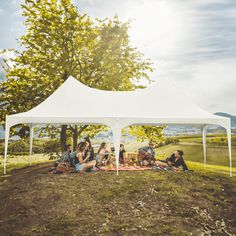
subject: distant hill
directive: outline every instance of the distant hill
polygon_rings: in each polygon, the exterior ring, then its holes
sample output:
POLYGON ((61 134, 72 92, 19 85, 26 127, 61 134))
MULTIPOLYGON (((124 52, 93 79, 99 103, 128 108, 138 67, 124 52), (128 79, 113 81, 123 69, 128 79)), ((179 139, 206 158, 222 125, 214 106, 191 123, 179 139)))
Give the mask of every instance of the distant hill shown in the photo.
POLYGON ((227 113, 219 112, 215 113, 215 115, 216 115, 229 118, 231 119, 231 124, 232 128, 236 128, 236 116, 231 115, 227 113))

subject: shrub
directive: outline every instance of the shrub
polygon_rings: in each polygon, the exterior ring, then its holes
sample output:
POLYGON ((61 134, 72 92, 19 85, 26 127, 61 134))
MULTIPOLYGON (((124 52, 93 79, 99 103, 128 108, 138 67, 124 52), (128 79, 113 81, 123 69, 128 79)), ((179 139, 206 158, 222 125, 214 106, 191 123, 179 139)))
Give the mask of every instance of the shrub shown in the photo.
POLYGON ((227 143, 227 139, 223 137, 215 137, 217 138, 213 138, 209 140, 209 143, 214 144, 222 145, 226 145, 227 143))
POLYGON ((24 141, 26 140, 21 139, 21 140, 14 141, 9 143, 8 152, 10 154, 20 155, 24 155, 25 153, 29 153, 29 146, 28 142, 24 141))
POLYGON ((39 146, 40 145, 33 145, 33 153, 43 153, 44 152, 44 148, 43 145, 39 146))
MULTIPOLYGON (((27 142, 24 140, 16 140, 18 141, 13 141, 9 142, 8 149, 8 154, 13 155, 22 155, 29 154, 29 146, 28 142, 27 142)), ((5 145, 1 144, 3 145, 0 145, 0 155, 4 155, 4 153, 5 145)))
POLYGON ((166 140, 158 144, 158 147, 161 147, 172 143, 173 144, 178 144, 179 143, 179 139, 175 138, 166 138, 166 140))
POLYGON ((43 149, 45 153, 59 153, 61 149, 60 142, 60 141, 56 139, 54 139, 46 141, 43 145, 43 149))

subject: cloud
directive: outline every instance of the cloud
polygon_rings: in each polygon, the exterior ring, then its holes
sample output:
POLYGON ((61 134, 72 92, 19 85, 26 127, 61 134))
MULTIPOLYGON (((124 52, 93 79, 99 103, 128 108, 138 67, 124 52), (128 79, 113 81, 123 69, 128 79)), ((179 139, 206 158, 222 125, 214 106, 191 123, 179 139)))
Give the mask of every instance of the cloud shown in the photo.
POLYGON ((172 71, 173 72, 162 77, 166 79, 174 80, 176 85, 192 100, 201 107, 213 113, 219 111, 227 112, 236 115, 236 97, 235 93, 236 83, 235 75, 236 69, 236 61, 233 59, 222 59, 199 63, 195 65, 187 65, 178 70, 172 71))

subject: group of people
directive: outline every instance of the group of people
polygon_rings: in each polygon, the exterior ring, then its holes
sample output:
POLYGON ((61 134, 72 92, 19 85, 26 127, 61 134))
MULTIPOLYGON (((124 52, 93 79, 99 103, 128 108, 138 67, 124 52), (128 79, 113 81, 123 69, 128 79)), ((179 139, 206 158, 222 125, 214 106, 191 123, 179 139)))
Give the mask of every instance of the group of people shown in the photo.
POLYGON ((152 141, 150 141, 148 146, 144 147, 139 149, 138 156, 139 162, 141 166, 149 166, 165 168, 170 168, 177 171, 180 170, 184 171, 188 170, 188 168, 185 162, 183 157, 184 153, 182 150, 177 150, 169 157, 164 160, 156 160, 155 156, 155 152, 154 145, 152 141))
MULTIPOLYGON (((100 166, 105 166, 109 163, 115 162, 114 152, 114 148, 113 148, 109 151, 105 142, 102 142, 100 146, 96 155, 95 157, 94 149, 92 146, 90 139, 87 137, 81 142, 77 145, 77 147, 76 151, 72 151, 71 149, 71 145, 67 144, 63 153, 59 160, 56 161, 55 166, 54 173, 62 173, 67 172, 71 170, 74 170, 81 173, 83 172, 97 170, 100 166)), ((121 152, 119 153, 122 153, 122 144, 121 147, 121 152)))
MULTIPOLYGON (((73 152, 71 149, 71 145, 66 145, 65 150, 62 155, 60 159, 56 163, 54 173, 61 173, 70 171, 72 168, 77 172, 82 173, 88 171, 93 171, 98 169, 102 166, 115 165, 115 160, 114 147, 109 152, 107 144, 108 143, 102 142, 98 150, 96 156, 90 140, 87 136, 84 141, 79 143, 77 146, 77 150, 73 152)), ((188 170, 187 166, 183 158, 184 154, 182 150, 178 150, 165 160, 156 160, 155 155, 154 143, 150 141, 148 146, 139 149, 138 154, 137 161, 139 166, 159 167, 164 168, 168 167, 177 170, 188 170)), ((126 160, 126 153, 125 148, 123 144, 121 144, 119 154, 119 163, 122 165, 127 165, 126 160)))

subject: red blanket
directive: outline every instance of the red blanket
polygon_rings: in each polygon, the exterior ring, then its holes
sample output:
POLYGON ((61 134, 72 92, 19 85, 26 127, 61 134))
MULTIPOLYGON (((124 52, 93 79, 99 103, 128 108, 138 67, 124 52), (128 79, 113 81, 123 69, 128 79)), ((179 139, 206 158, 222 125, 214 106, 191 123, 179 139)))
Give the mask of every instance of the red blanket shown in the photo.
MULTIPOLYGON (((150 170, 153 168, 149 167, 143 167, 135 166, 137 167, 131 166, 120 166, 119 169, 119 171, 128 170, 137 171, 150 170)), ((104 167, 99 167, 99 170, 106 171, 116 171, 116 167, 102 166, 104 167)))

